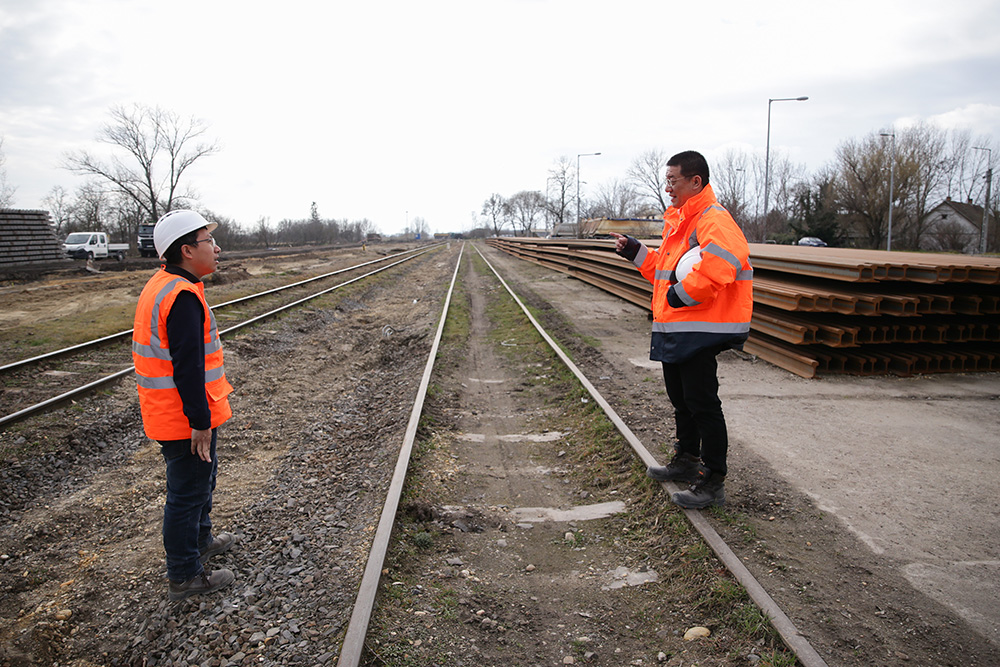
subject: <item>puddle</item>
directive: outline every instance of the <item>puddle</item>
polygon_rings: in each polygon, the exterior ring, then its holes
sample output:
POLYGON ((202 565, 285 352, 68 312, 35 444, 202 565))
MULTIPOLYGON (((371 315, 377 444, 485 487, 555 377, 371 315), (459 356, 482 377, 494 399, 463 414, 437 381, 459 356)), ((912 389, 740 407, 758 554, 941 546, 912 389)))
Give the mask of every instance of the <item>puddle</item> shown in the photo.
POLYGON ((604 518, 611 515, 625 510, 625 503, 620 500, 590 505, 578 506, 567 510, 539 507, 515 508, 510 511, 518 522, 534 523, 547 521, 564 522, 604 518))

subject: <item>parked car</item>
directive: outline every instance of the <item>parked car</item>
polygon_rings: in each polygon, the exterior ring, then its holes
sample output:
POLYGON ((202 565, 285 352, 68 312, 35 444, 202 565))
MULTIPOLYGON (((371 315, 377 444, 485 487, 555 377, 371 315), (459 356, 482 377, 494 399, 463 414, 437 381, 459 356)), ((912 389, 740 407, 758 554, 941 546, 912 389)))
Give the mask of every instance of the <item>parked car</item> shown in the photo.
POLYGON ((822 247, 826 247, 828 244, 819 238, 817 237, 804 237, 798 240, 798 245, 803 246, 822 247))
POLYGON ((130 247, 127 243, 121 244, 109 243, 106 233, 100 232, 75 232, 68 235, 63 244, 63 249, 67 256, 74 259, 101 259, 113 257, 119 261, 123 260, 130 247))

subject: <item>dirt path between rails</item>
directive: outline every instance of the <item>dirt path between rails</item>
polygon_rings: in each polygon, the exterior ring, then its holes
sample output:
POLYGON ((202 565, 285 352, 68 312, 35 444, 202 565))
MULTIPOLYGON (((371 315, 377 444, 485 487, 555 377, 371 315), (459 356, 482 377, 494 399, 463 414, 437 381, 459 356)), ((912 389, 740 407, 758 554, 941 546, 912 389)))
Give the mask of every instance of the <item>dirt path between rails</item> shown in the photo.
MULTIPOLYGON (((995 492, 1000 478, 1000 456, 996 435, 1000 430, 1000 376, 996 374, 935 375, 907 379, 839 377, 805 380, 733 351, 720 357, 721 392, 732 436, 727 494, 730 509, 745 515, 758 538, 747 545, 731 527, 717 521, 715 526, 830 665, 1000 665, 1000 499, 995 492)), ((673 438, 659 368, 648 361, 649 320, 647 312, 571 278, 490 249, 488 257, 531 302, 550 304, 581 338, 573 347, 582 368, 608 398, 651 451, 664 451, 673 438), (597 355, 586 352, 593 343, 597 355)))

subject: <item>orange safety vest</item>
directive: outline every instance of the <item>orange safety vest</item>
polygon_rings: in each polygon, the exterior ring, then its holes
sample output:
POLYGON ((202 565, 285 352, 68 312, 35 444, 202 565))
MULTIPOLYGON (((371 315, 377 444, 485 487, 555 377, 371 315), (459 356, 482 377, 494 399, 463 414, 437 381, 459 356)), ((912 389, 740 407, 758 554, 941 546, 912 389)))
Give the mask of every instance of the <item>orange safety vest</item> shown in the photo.
POLYGON ((729 213, 717 201, 710 185, 688 200, 680 209, 670 207, 664 215, 663 241, 657 251, 641 244, 633 262, 640 272, 653 286, 653 359, 677 364, 700 350, 711 347, 740 347, 749 333, 753 302, 752 282, 753 274, 746 238, 729 213), (701 247, 701 258, 682 281, 676 281, 675 269, 683 254, 696 245, 701 247), (684 305, 670 306, 667 295, 673 285, 675 298, 684 305))
POLYGON ((133 354, 142 419, 147 436, 155 440, 178 440, 191 438, 191 426, 183 411, 182 401, 173 379, 173 366, 167 336, 167 318, 178 295, 183 291, 188 291, 198 296, 206 315, 204 325, 205 363, 205 388, 211 415, 211 427, 215 428, 230 418, 232 414, 227 396, 233 391, 225 376, 223 353, 215 318, 204 297, 204 284, 191 282, 183 277, 168 272, 161 268, 146 284, 139 298, 135 316, 133 334, 133 354))

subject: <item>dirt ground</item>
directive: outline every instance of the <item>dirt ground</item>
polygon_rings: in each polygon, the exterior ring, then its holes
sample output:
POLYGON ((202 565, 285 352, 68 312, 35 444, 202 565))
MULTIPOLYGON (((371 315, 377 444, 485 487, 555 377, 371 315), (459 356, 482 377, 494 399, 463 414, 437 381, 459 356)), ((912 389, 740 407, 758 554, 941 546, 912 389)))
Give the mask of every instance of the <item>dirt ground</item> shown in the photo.
MULTIPOLYGON (((101 400, 72 409, 30 427, 0 434, 0 445, 22 438, 54 444, 41 459, 7 461, 0 470, 0 610, 0 664, 298 664, 333 652, 352 596, 346 588, 360 570, 369 528, 360 517, 377 505, 391 460, 380 444, 400 439, 408 414, 384 407, 406 403, 428 344, 423 334, 436 319, 454 255, 448 254, 428 263, 411 284, 384 286, 270 325, 226 347, 227 367, 242 381, 217 506, 220 525, 241 525, 241 552, 220 562, 237 570, 239 587, 232 598, 168 609, 164 603, 158 529, 162 487, 159 456, 140 431, 133 387, 126 383, 101 400)), ((739 528, 717 521, 717 529, 830 665, 1000 665, 997 495, 1000 378, 996 374, 931 376, 906 379, 837 377, 804 380, 746 356, 728 352, 721 361, 722 392, 732 440, 728 502, 751 526, 757 538, 748 542, 739 528)), ((648 362, 648 322, 645 311, 570 278, 483 248, 492 263, 565 336, 575 359, 651 451, 666 459, 672 431, 658 370, 648 362)), ((119 289, 123 298, 135 299, 134 287, 100 276, 48 285, 0 287, 0 326, 35 324, 66 310, 102 307, 94 292, 119 289)), ((497 408, 466 429, 475 435, 502 417, 521 420, 515 430, 532 432, 532 417, 504 405, 503 382, 478 387, 497 408)), ((560 475, 551 476, 552 497, 524 498, 511 506, 581 504, 561 497, 560 475)), ((285 260, 288 271, 323 261, 305 256, 285 260)), ((482 474, 513 477, 487 461, 482 474)), ((496 360, 469 358, 483 368, 496 368, 496 360)), ((517 536, 498 555, 515 551, 517 536)), ((250 276, 263 265, 243 263, 250 276)))

